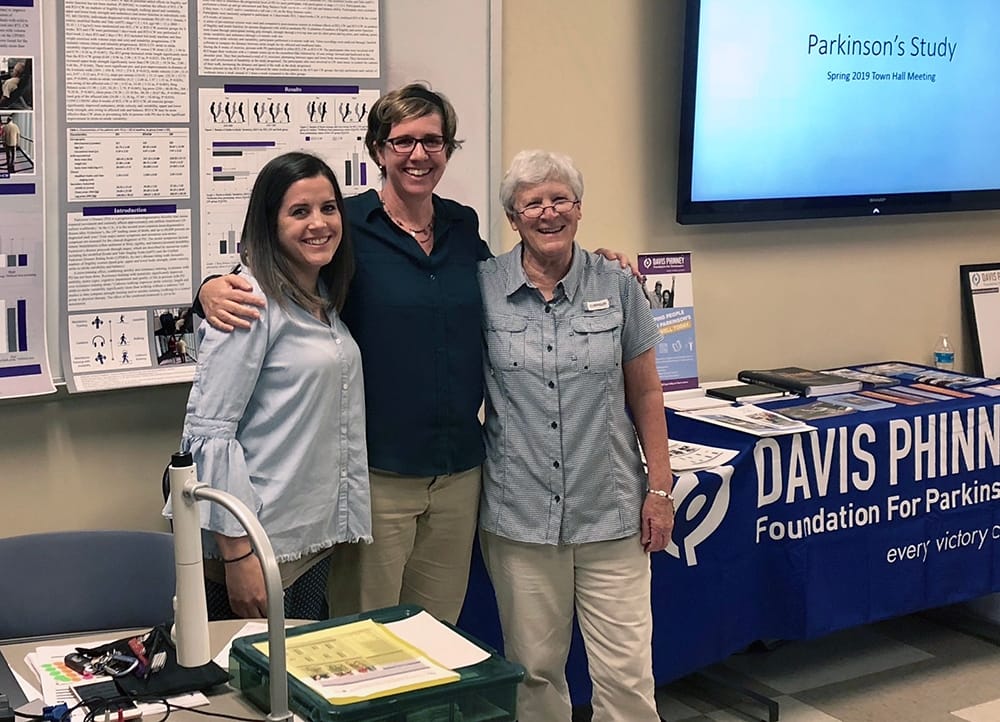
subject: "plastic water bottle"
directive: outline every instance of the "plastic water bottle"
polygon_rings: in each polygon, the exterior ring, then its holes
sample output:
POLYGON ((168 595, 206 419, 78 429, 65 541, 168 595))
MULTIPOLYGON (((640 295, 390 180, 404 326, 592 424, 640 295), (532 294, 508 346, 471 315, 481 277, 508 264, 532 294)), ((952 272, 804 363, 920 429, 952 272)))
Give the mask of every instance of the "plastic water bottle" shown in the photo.
POLYGON ((933 352, 935 368, 947 370, 954 370, 955 355, 954 348, 947 335, 943 333, 940 336, 933 352))

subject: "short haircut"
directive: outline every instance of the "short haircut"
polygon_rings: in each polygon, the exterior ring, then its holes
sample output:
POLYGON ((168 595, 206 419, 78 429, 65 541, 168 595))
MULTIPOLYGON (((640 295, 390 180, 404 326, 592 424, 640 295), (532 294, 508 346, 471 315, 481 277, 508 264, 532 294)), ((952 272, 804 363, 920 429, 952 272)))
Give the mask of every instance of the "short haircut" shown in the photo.
POLYGON ((458 121, 456 112, 451 104, 443 94, 434 91, 422 83, 410 83, 384 95, 377 100, 369 112, 367 133, 365 139, 365 145, 372 159, 378 163, 377 151, 384 145, 394 125, 404 121, 422 117, 435 113, 441 116, 446 157, 450 158, 453 152, 462 146, 463 141, 456 139, 458 121))
POLYGON ((515 196, 522 187, 537 185, 547 181, 556 181, 566 183, 576 196, 576 200, 582 200, 584 189, 583 176, 568 155, 544 150, 525 150, 516 154, 502 180, 499 193, 503 208, 508 217, 513 218, 517 212, 514 206, 515 196))
POLYGON ((335 308, 339 312, 343 306, 355 268, 355 262, 350 234, 344 211, 344 199, 335 174, 326 162, 311 153, 291 152, 273 158, 259 172, 250 197, 241 237, 241 260, 247 264, 266 295, 284 307, 288 299, 308 310, 335 308), (303 289, 294 282, 288 260, 281 250, 277 230, 278 214, 287 191, 296 181, 323 176, 331 183, 342 222, 342 234, 339 246, 331 262, 321 268, 319 276, 326 288, 326 297, 319 297, 309 289, 303 289))

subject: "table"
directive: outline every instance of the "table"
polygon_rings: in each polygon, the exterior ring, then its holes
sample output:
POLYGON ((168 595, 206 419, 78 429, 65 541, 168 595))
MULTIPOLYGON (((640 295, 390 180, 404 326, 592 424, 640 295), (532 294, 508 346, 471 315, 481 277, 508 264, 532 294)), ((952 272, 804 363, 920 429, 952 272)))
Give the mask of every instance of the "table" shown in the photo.
MULTIPOLYGON (((450 718, 510 720, 516 716, 516 691, 524 673, 523 668, 491 653, 484 659, 456 670, 458 676, 448 684, 395 692, 391 695, 341 706, 325 705, 300 680, 289 678, 289 701, 294 712, 313 719, 340 720, 424 720, 450 718)), ((252 703, 269 708, 268 657, 252 647, 267 636, 261 633, 235 640, 229 658, 229 687, 211 690, 210 705, 181 715, 186 719, 198 713, 241 718, 265 719, 252 703)), ((141 632, 121 630, 82 636, 32 640, 0 647, 7 663, 26 679, 34 680, 34 675, 24 661, 25 656, 40 646, 87 646, 95 641, 122 639, 141 632)), ((303 624, 303 620, 291 620, 290 625, 298 628, 285 630, 290 644, 295 636, 321 631, 326 632, 333 626, 368 619, 387 624, 420 615, 424 611, 416 605, 401 605, 327 621, 303 624)), ((338 674, 335 668, 344 662, 354 662, 339 656, 337 645, 319 644, 316 655, 300 650, 299 662, 313 667, 313 672, 338 674)), ((214 657, 233 636, 241 631, 248 620, 210 622, 210 648, 214 657)), ((345 642, 345 651, 353 644, 369 644, 374 655, 381 654, 392 660, 395 650, 372 641, 360 642, 345 642)), ((443 653, 455 642, 447 638, 439 643, 443 653)), ((382 676, 375 668, 360 670, 382 676)), ((423 626, 424 632, 442 633, 423 626)), ((473 645, 480 646, 477 640, 468 639, 473 645)))
MULTIPOLYGON (((0 651, 11 669, 37 686, 34 674, 24 661, 25 655, 43 645, 62 645, 79 644, 83 646, 95 641, 120 639, 129 635, 129 629, 90 634, 40 639, 1 645, 0 651)), ((240 717, 264 720, 265 716, 239 693, 227 687, 223 687, 226 691, 209 694, 210 705, 197 708, 200 713, 209 712, 215 714, 234 715, 240 717)), ((211 654, 218 654, 233 636, 243 628, 247 620, 212 621, 209 625, 211 654)), ((170 718, 185 722, 202 721, 205 715, 193 712, 176 711, 171 713, 170 718)))
MULTIPOLYGON (((810 422, 817 430, 791 436, 760 438, 668 413, 670 437, 740 450, 727 467, 678 475, 675 486, 677 517, 670 551, 652 555, 654 676, 660 685, 722 660, 759 639, 805 639, 911 612, 972 599, 1000 589, 1000 406, 995 398, 979 396, 864 412, 810 422)), ((502 649, 492 589, 478 553, 474 559, 469 592, 459 625, 478 638, 502 649)), ((589 702, 591 690, 582 645, 577 634, 567 668, 574 704, 589 702)), ((774 410, 808 401, 793 399, 763 404, 774 410)))

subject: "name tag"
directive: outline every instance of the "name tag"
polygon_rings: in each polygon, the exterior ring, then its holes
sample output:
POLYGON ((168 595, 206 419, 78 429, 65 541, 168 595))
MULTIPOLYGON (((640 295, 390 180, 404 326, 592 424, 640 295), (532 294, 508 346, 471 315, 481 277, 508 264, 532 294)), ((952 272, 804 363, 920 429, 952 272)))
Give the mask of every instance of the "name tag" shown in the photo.
POLYGON ((597 301, 588 301, 583 304, 586 311, 596 311, 605 310, 610 307, 610 303, 609 299, 604 299, 597 301))

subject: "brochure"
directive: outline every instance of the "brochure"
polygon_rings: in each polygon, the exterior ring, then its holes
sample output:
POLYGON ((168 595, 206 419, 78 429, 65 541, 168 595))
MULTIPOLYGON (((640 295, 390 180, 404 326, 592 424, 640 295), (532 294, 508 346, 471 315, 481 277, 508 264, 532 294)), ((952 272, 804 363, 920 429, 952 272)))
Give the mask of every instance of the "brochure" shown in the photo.
POLYGON ((797 406, 781 408, 781 413, 789 417, 806 421, 838 416, 855 412, 854 408, 848 405, 828 400, 817 400, 797 406))
POLYGON ((867 390, 858 392, 859 395, 895 404, 909 405, 912 406, 930 402, 930 399, 918 399, 914 397, 897 394, 888 391, 876 390, 867 390))
POLYGON ((896 403, 892 402, 852 393, 850 394, 841 394, 825 397, 827 401, 848 405, 856 411, 862 412, 895 407, 896 403))
POLYGON ((730 461, 738 454, 738 450, 710 446, 691 442, 669 439, 669 449, 671 466, 673 473, 718 467, 730 461))
POLYGON ((849 368, 824 369, 824 372, 850 379, 860 381, 865 385, 878 387, 879 386, 890 386, 899 382, 898 380, 889 376, 876 374, 849 368))
POLYGON ((924 391, 931 392, 953 398, 973 398, 975 394, 969 393, 975 389, 970 388, 966 392, 951 388, 920 383, 916 383, 906 387, 912 390, 919 389, 924 391))
POLYGON ((901 381, 921 383, 929 385, 954 389, 960 389, 969 386, 987 383, 989 379, 981 377, 969 376, 951 371, 896 362, 888 362, 858 368, 862 371, 880 375, 891 376, 901 381))
POLYGON ((679 415, 701 420, 709 423, 762 437, 796 433, 813 430, 815 428, 802 422, 763 408, 748 404, 726 408, 697 410, 686 412, 679 412, 679 415))
POLYGON ((922 397, 930 400, 941 401, 950 401, 953 397, 946 394, 940 393, 939 389, 944 388, 924 385, 920 384, 911 386, 899 385, 885 389, 891 392, 901 393, 905 395, 922 397))
POLYGON ((691 252, 639 253, 638 260, 641 275, 639 281, 660 331, 661 339, 656 349, 656 364, 663 391, 698 387, 698 377, 691 258, 691 252))

